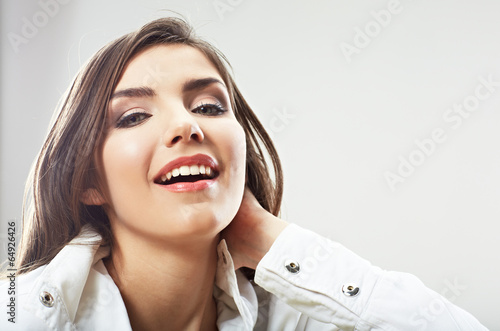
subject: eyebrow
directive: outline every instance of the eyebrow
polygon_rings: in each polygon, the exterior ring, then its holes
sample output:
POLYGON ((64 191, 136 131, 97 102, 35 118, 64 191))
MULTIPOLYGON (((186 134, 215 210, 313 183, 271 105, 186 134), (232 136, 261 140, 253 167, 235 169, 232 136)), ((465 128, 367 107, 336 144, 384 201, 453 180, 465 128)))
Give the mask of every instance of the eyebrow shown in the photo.
POLYGON ((224 88, 226 87, 224 83, 218 79, 212 77, 208 77, 208 78, 197 79, 193 79, 188 81, 184 83, 182 90, 184 93, 202 89, 212 84, 216 83, 221 84, 224 88))
MULTIPOLYGON (((112 94, 111 99, 114 99, 123 97, 134 98, 149 97, 153 97, 157 95, 154 89, 148 87, 134 87, 118 91, 112 94)), ((193 79, 188 81, 184 83, 182 90, 184 93, 199 90, 204 88, 212 84, 216 83, 221 84, 225 89, 225 84, 218 79, 211 77, 206 78, 198 79, 193 79)))
POLYGON ((156 93, 152 88, 148 87, 132 87, 134 88, 129 88, 117 91, 111 96, 111 99, 114 99, 124 97, 134 98, 147 97, 152 97, 156 96, 156 93))

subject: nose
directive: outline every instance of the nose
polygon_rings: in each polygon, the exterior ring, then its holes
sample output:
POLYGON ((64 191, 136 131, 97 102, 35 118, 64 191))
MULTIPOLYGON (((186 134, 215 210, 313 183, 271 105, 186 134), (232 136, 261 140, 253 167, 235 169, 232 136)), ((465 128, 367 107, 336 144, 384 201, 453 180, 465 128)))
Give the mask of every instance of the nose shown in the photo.
POLYGON ((195 119, 189 112, 183 111, 184 112, 179 112, 174 116, 169 119, 168 129, 165 131, 164 138, 164 144, 168 147, 172 147, 179 143, 187 143, 193 141, 200 143, 204 140, 204 135, 198 123, 195 119))

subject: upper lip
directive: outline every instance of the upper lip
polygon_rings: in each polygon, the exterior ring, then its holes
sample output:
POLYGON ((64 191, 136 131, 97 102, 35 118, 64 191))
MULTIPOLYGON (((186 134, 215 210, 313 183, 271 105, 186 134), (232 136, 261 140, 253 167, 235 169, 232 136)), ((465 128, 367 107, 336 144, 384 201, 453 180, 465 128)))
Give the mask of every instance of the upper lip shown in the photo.
POLYGON ((190 166, 193 165, 203 165, 211 167, 217 174, 218 170, 218 166, 217 161, 213 158, 205 154, 199 154, 201 153, 190 156, 185 156, 175 159, 168 163, 163 167, 160 170, 154 178, 154 182, 157 183, 161 181, 161 177, 176 168, 178 168, 184 165, 190 166))

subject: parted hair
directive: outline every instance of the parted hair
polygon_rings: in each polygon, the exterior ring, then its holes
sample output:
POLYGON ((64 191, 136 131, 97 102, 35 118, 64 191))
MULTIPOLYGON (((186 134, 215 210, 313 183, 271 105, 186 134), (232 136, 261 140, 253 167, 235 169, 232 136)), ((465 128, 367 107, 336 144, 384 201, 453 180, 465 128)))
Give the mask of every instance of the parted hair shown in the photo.
POLYGON ((90 206, 81 202, 82 194, 90 188, 100 188, 96 158, 105 137, 106 117, 109 101, 127 65, 134 56, 149 47, 164 44, 184 44, 200 50, 215 66, 226 84, 237 121, 243 127, 246 137, 246 184, 262 206, 274 215, 279 215, 283 191, 283 176, 279 157, 270 137, 238 89, 229 71, 230 64, 222 53, 210 44, 196 36, 191 26, 182 19, 169 17, 158 19, 148 23, 138 30, 116 39, 99 50, 81 70, 58 107, 50 130, 30 173, 27 184, 24 201, 22 238, 17 260, 19 273, 26 273, 50 262, 64 246, 77 236, 84 225, 89 224, 100 233, 103 239, 102 243, 112 245, 112 235, 109 221, 103 206, 90 206), (272 174, 266 162, 266 156, 272 165, 272 174))

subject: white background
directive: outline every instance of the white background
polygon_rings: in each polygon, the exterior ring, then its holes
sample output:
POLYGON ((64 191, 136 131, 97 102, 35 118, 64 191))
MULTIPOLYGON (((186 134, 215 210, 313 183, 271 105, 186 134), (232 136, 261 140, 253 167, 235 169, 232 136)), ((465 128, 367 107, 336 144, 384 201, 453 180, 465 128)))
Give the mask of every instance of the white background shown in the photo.
POLYGON ((500 2, 493 0, 455 1, 401 0, 384 26, 377 22, 373 13, 388 9, 389 1, 374 0, 256 1, 241 0, 155 1, 122 1, 72 0, 51 9, 52 16, 45 14, 42 4, 53 0, 33 1, 1 0, 1 40, 0 203, 1 239, 5 241, 7 220, 15 220, 19 226, 25 177, 46 133, 53 110, 82 63, 107 42, 173 10, 185 16, 202 36, 220 48, 233 65, 235 78, 247 99, 275 139, 285 170, 285 193, 283 217, 338 241, 382 268, 413 273, 427 285, 470 312, 491 330, 500 329, 500 268, 499 264, 500 176, 500 86, 494 89, 456 128, 442 116, 455 105, 473 101, 480 77, 500 83, 500 2), (408 160, 411 155, 418 166, 391 189, 385 177, 387 171, 397 175, 402 158, 408 160), (447 138, 426 155, 420 152, 415 142, 431 138, 435 129, 441 130, 447 138), (37 32, 22 36, 26 22, 39 24, 37 32), (342 48, 359 45, 358 52, 346 57, 342 48), (14 34, 27 39, 15 47, 10 40, 14 34), (362 42, 359 31, 366 29, 372 34, 362 42))

